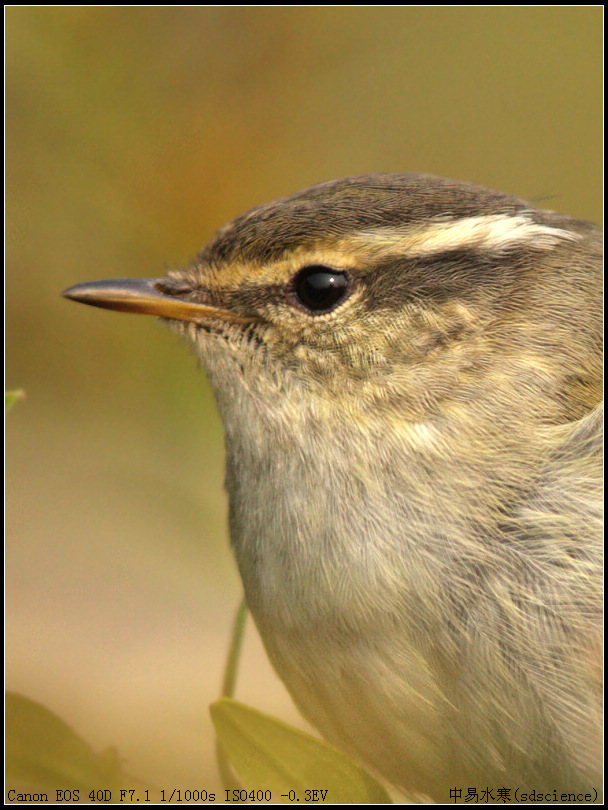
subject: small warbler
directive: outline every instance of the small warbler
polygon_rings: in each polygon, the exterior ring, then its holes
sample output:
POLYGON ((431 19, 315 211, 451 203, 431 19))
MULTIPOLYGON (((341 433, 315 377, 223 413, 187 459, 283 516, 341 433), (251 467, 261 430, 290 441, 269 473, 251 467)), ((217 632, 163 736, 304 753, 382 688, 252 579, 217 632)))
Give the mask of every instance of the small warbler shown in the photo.
POLYGON ((451 788, 490 787, 592 794, 600 789, 601 763, 601 322, 601 234, 595 226, 477 186, 415 174, 378 174, 324 183, 245 213, 220 229, 188 269, 171 271, 163 279, 102 281, 75 285, 65 296, 98 307, 159 315, 190 342, 209 375, 224 425, 231 540, 250 608, 273 665, 305 717, 329 740, 397 786, 448 803, 451 788))

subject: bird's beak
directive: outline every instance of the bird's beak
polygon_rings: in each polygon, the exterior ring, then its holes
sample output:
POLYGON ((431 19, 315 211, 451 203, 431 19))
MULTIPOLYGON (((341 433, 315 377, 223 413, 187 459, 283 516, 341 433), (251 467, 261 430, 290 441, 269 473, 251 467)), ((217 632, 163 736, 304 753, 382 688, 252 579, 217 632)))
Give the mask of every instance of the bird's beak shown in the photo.
POLYGON ((254 319, 240 316, 233 312, 212 306, 180 299, 178 289, 173 289, 166 279, 160 279, 121 279, 87 282, 75 285, 63 291, 62 295, 69 299, 93 306, 131 313, 149 314, 172 319, 197 322, 203 320, 227 320, 239 323, 248 323, 254 319))

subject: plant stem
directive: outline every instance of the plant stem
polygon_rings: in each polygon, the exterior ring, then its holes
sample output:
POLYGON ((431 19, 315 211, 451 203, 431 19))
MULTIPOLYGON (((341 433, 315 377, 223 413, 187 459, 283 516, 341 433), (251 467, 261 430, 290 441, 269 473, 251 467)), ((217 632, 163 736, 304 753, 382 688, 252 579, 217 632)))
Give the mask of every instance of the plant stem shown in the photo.
MULTIPOLYGON (((235 691, 239 660, 241 652, 247 614, 247 606, 244 598, 239 605, 235 617, 232 630, 230 645, 225 668, 221 693, 223 697, 233 697, 235 691)), ((232 769, 228 758, 220 742, 216 740, 216 760, 225 790, 240 789, 244 786, 236 777, 232 769)))
POLYGON ((248 610, 244 598, 238 608, 234 620, 229 651, 226 663, 222 687, 222 697, 233 697, 235 691, 239 659, 244 635, 245 625, 248 610))

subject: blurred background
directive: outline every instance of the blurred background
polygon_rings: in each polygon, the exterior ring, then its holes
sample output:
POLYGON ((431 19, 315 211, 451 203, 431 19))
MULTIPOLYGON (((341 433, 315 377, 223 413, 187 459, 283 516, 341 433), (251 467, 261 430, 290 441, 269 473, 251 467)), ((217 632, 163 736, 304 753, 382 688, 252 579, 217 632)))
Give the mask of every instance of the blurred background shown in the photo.
MULTIPOLYGON (((59 291, 76 282, 109 277, 156 276, 187 262, 222 223, 253 206, 324 180, 373 172, 421 171, 480 183, 598 223, 602 216, 602 7, 357 7, 7 8, 6 13, 6 204, 7 387, 25 389, 27 398, 12 410, 7 420, 6 686, 43 703, 62 717, 97 750, 116 745, 125 769, 145 782, 164 787, 218 789, 208 704, 218 696, 229 630, 241 592, 227 538, 221 427, 206 379, 180 340, 153 321, 74 305, 60 298, 59 291)), ((303 727, 249 624, 237 698, 303 727)))

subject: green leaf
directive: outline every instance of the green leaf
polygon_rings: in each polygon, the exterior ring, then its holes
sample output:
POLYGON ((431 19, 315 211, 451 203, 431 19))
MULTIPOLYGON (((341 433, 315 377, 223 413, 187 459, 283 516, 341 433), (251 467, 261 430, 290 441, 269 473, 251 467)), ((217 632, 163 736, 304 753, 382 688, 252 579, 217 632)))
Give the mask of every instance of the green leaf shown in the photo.
POLYGON ((42 705, 21 695, 7 692, 5 703, 6 733, 5 743, 6 759, 6 781, 15 787, 46 789, 52 792, 57 788, 68 790, 80 789, 84 791, 101 788, 110 788, 118 783, 119 771, 116 755, 106 752, 99 756, 60 718, 42 705))
POLYGON ((322 800, 331 803, 363 804, 368 803, 392 803, 385 789, 362 768, 343 754, 325 743, 278 720, 229 698, 220 698, 209 707, 217 735, 232 764, 249 790, 269 789, 273 792, 272 801, 279 801, 282 795, 294 791, 298 800, 306 801, 305 790, 320 789, 327 791, 322 800))
POLYGON ((18 389, 20 390, 5 391, 5 414, 10 410, 17 400, 24 399, 25 397, 25 391, 18 389))

